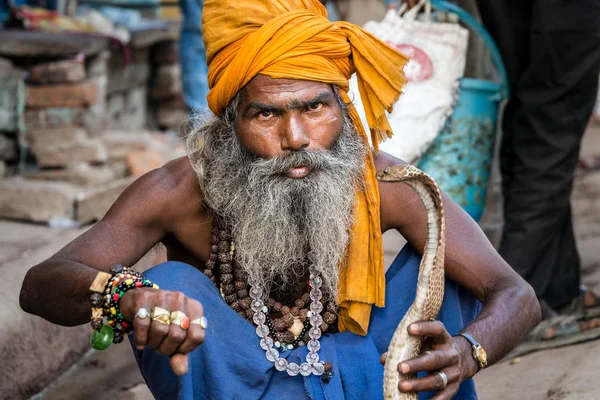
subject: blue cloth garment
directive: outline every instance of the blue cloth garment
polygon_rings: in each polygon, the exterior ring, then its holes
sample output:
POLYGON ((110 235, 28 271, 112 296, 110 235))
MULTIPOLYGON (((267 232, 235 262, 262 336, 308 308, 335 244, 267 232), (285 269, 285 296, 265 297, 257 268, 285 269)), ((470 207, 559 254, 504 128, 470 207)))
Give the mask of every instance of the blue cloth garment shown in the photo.
POLYGON ((183 17, 183 21, 180 44, 180 60, 182 72, 182 83, 184 96, 184 100, 187 106, 194 111, 199 111, 207 108, 208 83, 207 82, 208 68, 206 60, 206 52, 202 36, 202 22, 203 0, 180 0, 180 6, 183 17))
MULTIPOLYGON (((275 369, 273 364, 266 359, 253 325, 242 318, 226 304, 213 283, 197 269, 179 262, 167 262, 148 270, 144 275, 163 289, 179 291, 202 302, 208 323, 205 342, 190 354, 189 371, 185 376, 177 378, 171 370, 167 357, 156 354, 152 349, 134 350, 142 375, 156 399, 200 400, 205 399, 309 399, 317 400, 360 399, 382 399, 383 366, 379 362, 380 355, 386 351, 396 327, 414 299, 420 256, 406 245, 387 272, 386 307, 373 309, 368 335, 363 337, 347 332, 324 335, 321 339, 320 360, 332 362, 334 375, 329 383, 324 383, 320 377, 299 375, 292 377, 275 369)), ((473 320, 479 312, 481 303, 454 283, 447 280, 444 301, 437 319, 442 320, 451 335, 458 333, 463 326, 473 320)), ((468 380, 462 384, 456 398, 463 400, 477 399, 473 380, 468 380)), ((297 363, 303 362, 307 353, 306 347, 284 352, 281 356, 297 363)), ((430 399, 434 393, 421 393, 419 399, 430 399)))

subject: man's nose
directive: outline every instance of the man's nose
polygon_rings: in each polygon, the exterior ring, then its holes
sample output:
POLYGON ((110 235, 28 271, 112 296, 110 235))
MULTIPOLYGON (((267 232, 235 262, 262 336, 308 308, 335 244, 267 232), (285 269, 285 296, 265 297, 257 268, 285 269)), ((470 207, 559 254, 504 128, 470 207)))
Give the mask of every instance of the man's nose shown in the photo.
POLYGON ((282 150, 295 151, 301 150, 307 148, 310 144, 310 139, 304 125, 300 119, 296 117, 290 116, 285 123, 281 139, 281 144, 282 150))

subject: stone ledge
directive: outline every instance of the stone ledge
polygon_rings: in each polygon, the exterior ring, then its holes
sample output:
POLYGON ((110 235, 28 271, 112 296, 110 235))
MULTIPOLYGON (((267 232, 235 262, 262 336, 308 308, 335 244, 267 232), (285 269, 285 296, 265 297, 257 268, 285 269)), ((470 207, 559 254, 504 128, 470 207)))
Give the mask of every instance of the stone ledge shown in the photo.
POLYGON ((117 176, 116 171, 108 166, 90 166, 87 164, 81 164, 71 168, 61 169, 55 169, 32 171, 26 171, 20 174, 25 180, 48 181, 60 181, 79 186, 86 187, 103 184, 113 181, 117 176))
POLYGON ((66 219, 73 219, 74 215, 73 205, 78 192, 77 188, 71 185, 60 182, 43 182, 27 181, 20 179, 6 179, 0 181, 0 217, 18 220, 23 220, 46 223, 55 218, 66 219))

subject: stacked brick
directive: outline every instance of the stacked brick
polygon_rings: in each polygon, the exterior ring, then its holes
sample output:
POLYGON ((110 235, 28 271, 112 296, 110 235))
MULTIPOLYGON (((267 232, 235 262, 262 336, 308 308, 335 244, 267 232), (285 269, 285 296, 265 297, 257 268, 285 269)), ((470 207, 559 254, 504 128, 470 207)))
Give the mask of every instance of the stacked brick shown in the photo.
MULTIPOLYGON (((142 53, 134 53, 134 62, 127 68, 117 68, 118 57, 107 52, 101 52, 88 60, 78 57, 29 65, 26 84, 20 74, 25 109, 21 114, 24 146, 28 151, 27 165, 18 178, 0 180, 0 217, 38 222, 59 226, 91 222, 100 219, 122 191, 139 175, 162 165, 165 159, 176 157, 169 151, 174 145, 153 134, 145 133, 147 109, 146 93, 149 65, 142 53), (117 99, 126 99, 118 116, 114 112, 117 99)), ((13 163, 17 153, 17 136, 13 133, 1 133, 0 138, 0 156, 13 163)), ((3 124, 14 131, 17 124, 2 111, 10 105, 12 110, 18 108, 7 102, 6 90, 0 90, 0 121, 9 120, 13 125, 3 124)), ((0 133, 5 130, 0 124, 0 133)), ((11 116, 18 114, 15 110, 11 116)), ((148 49, 145 58, 149 57, 148 49)))
POLYGON ((179 42, 171 40, 160 41, 151 47, 152 72, 150 96, 155 122, 158 128, 165 130, 169 130, 174 131, 181 135, 185 133, 186 126, 185 122, 188 114, 188 110, 183 100, 183 93, 181 79, 181 72, 178 49, 179 42))
POLYGON ((95 77, 88 78, 84 57, 77 57, 69 59, 38 64, 31 67, 29 71, 26 100, 26 109, 24 118, 27 143, 30 151, 41 169, 55 168, 64 169, 74 165, 83 164, 96 165, 103 164, 108 158, 102 141, 87 134, 87 124, 96 107, 102 108, 104 104, 102 79, 95 77))
POLYGON ((175 135, 148 133, 148 127, 177 130, 186 114, 182 99, 177 43, 179 27, 174 25, 166 28, 132 31, 132 39, 127 49, 109 49, 108 42, 97 41, 93 49, 69 46, 71 38, 66 36, 61 39, 59 48, 49 52, 40 39, 29 43, 24 52, 18 38, 12 40, 13 46, 5 46, 3 55, 11 58, 12 62, 0 60, 0 217, 46 223, 57 226, 90 222, 101 218, 120 193, 138 176, 163 164, 167 160, 183 155, 183 148, 175 135), (152 117, 148 109, 151 104, 155 105, 156 117, 152 117), (74 51, 82 51, 86 56, 70 56, 74 51), (13 63, 18 64, 21 70, 14 68, 13 63))
POLYGON ((150 76, 149 47, 136 47, 132 44, 130 55, 120 51, 112 53, 108 65, 107 106, 107 112, 109 119, 109 128, 134 132, 147 128, 148 110, 148 81, 150 76))
POLYGON ((25 99, 24 98, 25 89, 24 76, 24 72, 15 67, 9 60, 0 58, 0 179, 10 175, 14 174, 19 159, 18 140, 18 135, 20 120, 20 115, 19 110, 23 108, 25 99))

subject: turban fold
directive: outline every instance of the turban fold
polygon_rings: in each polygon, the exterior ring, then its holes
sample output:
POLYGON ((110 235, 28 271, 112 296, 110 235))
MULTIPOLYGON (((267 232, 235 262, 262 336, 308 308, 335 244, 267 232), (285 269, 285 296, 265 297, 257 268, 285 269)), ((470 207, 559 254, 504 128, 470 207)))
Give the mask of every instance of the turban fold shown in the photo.
MULTIPOLYGON (((360 96, 364 106, 373 146, 378 150, 378 143, 393 135, 384 111, 391 111, 406 82, 402 70, 408 59, 358 26, 345 22, 329 22, 325 8, 318 0, 205 0, 203 14, 203 38, 207 53, 209 94, 207 103, 214 114, 220 115, 231 100, 258 73, 271 77, 324 82, 338 86, 341 90, 342 101, 348 104, 350 115, 359 135, 368 143, 368 138, 356 111, 347 94, 349 78, 356 72, 360 96)), ((342 267, 338 296, 339 316, 339 328, 363 335, 367 332, 372 304, 383 308, 385 300, 385 280, 380 220, 380 201, 372 154, 368 153, 364 172, 365 190, 357 191, 354 212, 354 220, 348 252, 345 258, 346 265, 342 267)))

